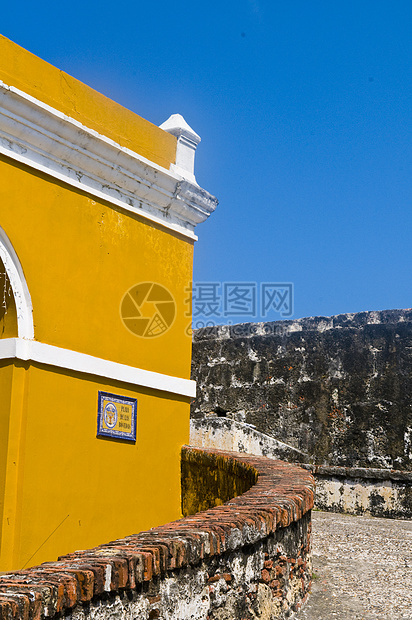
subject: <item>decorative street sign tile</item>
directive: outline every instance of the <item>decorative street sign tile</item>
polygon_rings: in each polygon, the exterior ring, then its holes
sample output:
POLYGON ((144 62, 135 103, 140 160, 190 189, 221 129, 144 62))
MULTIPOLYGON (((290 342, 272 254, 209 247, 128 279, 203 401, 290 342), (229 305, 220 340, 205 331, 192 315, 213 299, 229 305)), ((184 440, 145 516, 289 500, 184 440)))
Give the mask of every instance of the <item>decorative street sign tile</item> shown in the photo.
POLYGON ((101 391, 98 392, 98 413, 97 436, 109 437, 113 438, 126 440, 136 442, 137 404, 137 399, 109 393, 101 391))

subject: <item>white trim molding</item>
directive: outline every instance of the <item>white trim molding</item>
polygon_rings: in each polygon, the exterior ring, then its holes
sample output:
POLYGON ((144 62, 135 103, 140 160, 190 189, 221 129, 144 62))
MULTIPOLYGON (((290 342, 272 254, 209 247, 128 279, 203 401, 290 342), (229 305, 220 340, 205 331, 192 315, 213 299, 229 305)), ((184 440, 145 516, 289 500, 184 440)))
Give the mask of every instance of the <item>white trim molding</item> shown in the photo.
POLYGON ((196 397, 196 381, 180 378, 134 367, 70 350, 32 340, 27 340, 20 338, 0 339, 0 359, 18 359, 24 361, 30 361, 68 370, 79 372, 131 384, 136 387, 143 387, 167 392, 191 398, 196 397))
POLYGON ((179 114, 172 114, 164 123, 160 125, 160 128, 173 135, 177 138, 176 163, 171 165, 170 169, 182 176, 192 183, 197 184, 194 174, 194 162, 196 149, 201 140, 200 136, 188 125, 183 117, 179 114))
POLYGON ((21 264, 15 251, 9 239, 3 229, 0 226, 0 257, 4 265, 12 290, 16 308, 17 318, 17 330, 19 338, 34 339, 34 334, 33 311, 31 298, 21 264))
POLYGON ((195 240, 194 228, 214 211, 218 203, 217 199, 197 185, 193 173, 194 151, 198 137, 183 120, 184 125, 178 138, 178 163, 167 170, 59 111, 16 88, 0 82, 0 153, 90 194, 195 240))

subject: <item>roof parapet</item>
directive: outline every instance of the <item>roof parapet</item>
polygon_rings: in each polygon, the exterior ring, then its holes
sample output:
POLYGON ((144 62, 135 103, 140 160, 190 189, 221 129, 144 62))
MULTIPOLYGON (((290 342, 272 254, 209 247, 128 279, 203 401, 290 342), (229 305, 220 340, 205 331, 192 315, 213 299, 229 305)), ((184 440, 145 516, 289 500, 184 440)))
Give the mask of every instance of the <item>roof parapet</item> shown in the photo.
POLYGON ((200 136, 191 128, 181 114, 172 114, 165 122, 160 125, 160 128, 173 135, 177 138, 176 163, 170 165, 170 170, 180 175, 186 180, 197 185, 194 173, 194 162, 196 149, 201 140, 200 136))

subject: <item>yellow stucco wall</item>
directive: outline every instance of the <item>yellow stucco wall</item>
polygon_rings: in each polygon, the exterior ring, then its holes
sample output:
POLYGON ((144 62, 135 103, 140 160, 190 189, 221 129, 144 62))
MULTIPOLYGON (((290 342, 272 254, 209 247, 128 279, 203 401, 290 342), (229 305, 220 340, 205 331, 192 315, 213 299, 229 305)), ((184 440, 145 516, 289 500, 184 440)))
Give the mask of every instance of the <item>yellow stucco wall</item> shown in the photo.
POLYGON ((132 389, 130 385, 98 380, 71 372, 53 371, 47 366, 32 364, 25 372, 25 389, 20 450, 21 457, 18 464, 18 500, 14 511, 12 501, 7 504, 3 522, 2 551, 3 567, 19 568, 55 558, 60 554, 95 545, 163 523, 180 516, 180 451, 183 439, 188 440, 189 412, 186 399, 147 389, 132 389), (136 444, 96 437, 96 418, 98 389, 138 399, 136 444))
POLYGON ((0 155, 0 224, 12 243, 22 265, 32 300, 36 340, 144 369, 186 378, 190 376, 191 341, 185 334, 190 319, 185 315, 188 309, 186 301, 192 275, 193 243, 170 231, 99 200, 0 155), (120 319, 120 303, 125 293, 134 285, 145 281, 154 281, 168 288, 176 300, 177 316, 173 326, 161 337, 148 340, 138 338, 126 329, 120 319))
MULTIPOLYGON (((180 517, 180 447, 189 440, 189 398, 29 362, 10 360, 0 362, 0 532, 0 570, 17 569, 55 558, 60 554, 88 547, 180 517), (137 398, 137 443, 96 438, 98 390, 137 398)), ((187 297, 192 275, 193 241, 114 206, 4 156, 0 156, 0 225, 10 240, 22 266, 33 305, 35 340, 62 348, 151 371, 186 379, 190 376, 191 340, 186 331, 189 323, 187 297), (123 326, 119 310, 122 297, 134 285, 149 280, 165 286, 175 298, 177 315, 172 327, 158 338, 140 339, 123 326)), ((1 79, 55 107, 167 168, 175 155, 176 139, 6 40, 0 37, 1 79)), ((15 314, 12 306, 2 338, 15 336, 15 314)))
MULTIPOLYGON (((2 541, 3 513, 5 498, 5 492, 7 465, 11 460, 8 453, 10 422, 11 402, 13 369, 13 365, 3 360, 0 364, 0 392, 1 396, 0 403, 0 426, 1 430, 0 437, 0 523, 0 541, 2 541)), ((0 542, 0 552, 2 547, 0 542)))

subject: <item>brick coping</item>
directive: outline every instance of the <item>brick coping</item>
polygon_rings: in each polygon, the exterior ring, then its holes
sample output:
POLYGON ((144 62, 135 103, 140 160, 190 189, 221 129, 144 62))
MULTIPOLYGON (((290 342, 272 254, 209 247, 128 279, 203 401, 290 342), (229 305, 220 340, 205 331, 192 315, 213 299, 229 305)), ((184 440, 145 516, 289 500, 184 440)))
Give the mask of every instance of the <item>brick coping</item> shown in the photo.
POLYGON ((182 450, 182 458, 201 461, 212 467, 242 468, 255 470, 258 480, 248 491, 223 504, 167 524, 89 549, 62 556, 55 562, 49 562, 28 569, 0 574, 0 620, 38 620, 42 617, 51 617, 83 604, 126 590, 134 590, 138 585, 177 569, 199 564, 203 558, 222 554, 256 542, 302 518, 305 513, 312 509, 314 501, 314 479, 310 472, 298 466, 281 461, 229 452, 194 448, 185 445, 182 450))

